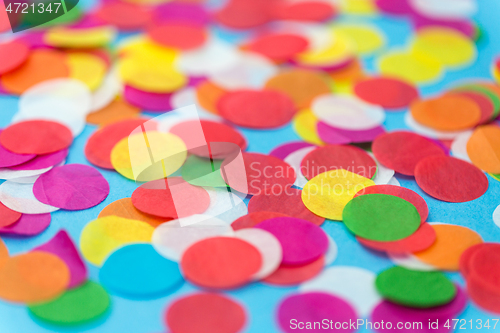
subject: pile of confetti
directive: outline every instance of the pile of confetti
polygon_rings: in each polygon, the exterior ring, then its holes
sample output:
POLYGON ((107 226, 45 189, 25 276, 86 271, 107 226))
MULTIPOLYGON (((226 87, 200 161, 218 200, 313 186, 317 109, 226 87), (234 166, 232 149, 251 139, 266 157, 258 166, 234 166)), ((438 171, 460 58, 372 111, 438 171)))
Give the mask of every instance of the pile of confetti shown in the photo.
POLYGON ((383 332, 393 329, 409 332, 451 332, 458 328, 495 330, 500 312, 500 210, 498 199, 500 175, 500 60, 481 51, 491 32, 474 19, 479 5, 475 0, 101 0, 91 4, 82 2, 57 19, 11 34, 11 23, 18 29, 34 24, 34 13, 13 19, 12 8, 0 3, 0 103, 2 108, 0 138, 0 309, 0 332, 62 331, 207 333, 326 331, 383 332), (479 80, 469 69, 487 57, 488 75, 479 80), (400 28, 406 35, 396 44, 389 40, 400 28))

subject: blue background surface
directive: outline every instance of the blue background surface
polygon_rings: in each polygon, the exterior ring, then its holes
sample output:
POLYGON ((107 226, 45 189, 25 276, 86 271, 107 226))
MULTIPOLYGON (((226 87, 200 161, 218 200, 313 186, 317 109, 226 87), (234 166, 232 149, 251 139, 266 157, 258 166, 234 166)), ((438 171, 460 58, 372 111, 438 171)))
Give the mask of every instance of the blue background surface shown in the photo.
MULTIPOLYGON (((165 310, 172 301, 180 297, 201 290, 186 282, 179 290, 169 296, 149 301, 135 301, 112 295, 112 308, 104 319, 82 327, 64 329, 35 322, 25 306, 12 304, 0 301, 0 333, 33 333, 42 332, 147 333, 169 331, 165 328, 163 319, 165 310)), ((492 222, 492 213, 500 203, 500 183, 489 176, 489 189, 485 195, 471 202, 457 204, 441 202, 430 197, 420 190, 413 178, 396 175, 402 186, 414 190, 427 201, 430 212, 428 221, 449 223, 468 227, 480 234, 486 242, 500 242, 500 229, 492 222)), ((111 190, 106 200, 94 208, 76 212, 58 211, 52 214, 52 222, 49 228, 38 236, 27 238, 2 237, 12 255, 28 251, 52 238, 61 229, 66 229, 77 244, 83 227, 97 216, 105 206, 119 199, 130 196, 137 185, 112 171, 100 170, 110 184, 111 190)), ((483 30, 483 36, 478 42, 479 55, 475 64, 463 70, 448 72, 439 83, 421 89, 422 95, 427 96, 441 92, 452 84, 465 78, 491 78, 490 67, 495 56, 500 53, 500 0, 480 0, 479 11, 474 18, 483 30)), ((279 331, 274 319, 277 306, 283 298, 296 292, 297 288, 280 288, 267 286, 260 283, 255 283, 226 294, 242 303, 248 312, 248 321, 244 332, 262 333, 279 331)), ((361 267, 376 273, 393 265, 384 255, 368 251, 360 245, 341 223, 328 221, 322 227, 338 244, 338 257, 332 265, 345 265, 361 267)), ((387 48, 404 47, 413 32, 407 20, 383 16, 372 18, 350 16, 339 18, 344 21, 372 22, 384 31, 388 40, 387 48)), ((268 153, 279 144, 299 139, 290 125, 273 131, 259 131, 240 129, 249 142, 249 151, 254 152, 268 153)), ((66 162, 88 164, 83 153, 87 139, 96 130, 95 126, 87 126, 82 134, 75 139, 66 162)), ((16 97, 0 96, 0 128, 7 126, 18 107, 16 97)), ((470 303, 460 317, 469 320, 496 318, 500 316, 486 313, 470 303)), ((404 112, 388 113, 384 125, 388 130, 405 129, 404 112)), ((363 59, 366 70, 370 73, 376 73, 375 57, 363 59)), ((217 29, 216 34, 227 40, 236 40, 240 37, 217 29)), ((87 262, 90 278, 97 282, 99 270, 87 262)), ((449 277, 463 286, 464 282, 459 273, 446 273, 449 277)), ((90 0, 82 4, 87 8, 93 5, 90 0)), ((500 332, 500 324, 495 331, 500 332)), ((477 331, 469 328, 467 332, 477 331)), ((358 332, 368 332, 362 329, 358 332)))

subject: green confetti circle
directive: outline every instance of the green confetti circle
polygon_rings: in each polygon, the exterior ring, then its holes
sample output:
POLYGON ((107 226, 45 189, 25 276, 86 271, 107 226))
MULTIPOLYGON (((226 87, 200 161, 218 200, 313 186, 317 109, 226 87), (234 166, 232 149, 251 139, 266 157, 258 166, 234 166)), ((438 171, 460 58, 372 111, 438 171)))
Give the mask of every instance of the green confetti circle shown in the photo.
POLYGON ((413 234, 420 227, 420 217, 414 205, 405 200, 395 196, 383 194, 368 194, 366 195, 361 195, 351 200, 345 207, 343 211, 343 222, 350 231, 356 235, 368 239, 378 241, 394 241, 403 239, 413 234))
POLYGON ((457 292, 455 286, 443 273, 435 271, 431 272, 410 270, 402 267, 395 266, 382 272, 377 276, 375 284, 378 291, 384 298, 395 303, 411 307, 420 308, 428 308, 446 304, 453 300, 457 292))
POLYGON ((52 324, 61 325, 79 325, 95 319, 104 313, 110 305, 110 298, 102 286, 89 280, 81 286, 66 292, 58 298, 50 302, 46 303, 29 306, 30 312, 37 318, 52 324))
POLYGON ((210 159, 198 157, 192 154, 186 161, 182 168, 181 175, 184 180, 192 185, 197 186, 222 187, 226 187, 226 184, 223 179, 221 175, 220 169, 222 160, 215 160, 211 161, 210 159))

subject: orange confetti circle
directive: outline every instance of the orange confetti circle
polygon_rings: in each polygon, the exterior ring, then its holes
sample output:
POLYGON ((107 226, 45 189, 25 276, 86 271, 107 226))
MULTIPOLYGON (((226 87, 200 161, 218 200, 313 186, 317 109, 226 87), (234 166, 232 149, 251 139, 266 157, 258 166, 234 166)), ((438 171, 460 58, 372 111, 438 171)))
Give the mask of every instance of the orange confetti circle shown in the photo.
POLYGON ((478 124, 481 117, 481 111, 478 105, 469 98, 457 95, 444 95, 439 97, 431 99, 418 101, 411 105, 411 114, 416 121, 423 125, 437 130, 446 131, 455 131, 468 129, 478 124))
POLYGON ((486 172, 497 174, 500 174, 500 128, 496 125, 479 126, 472 134, 467 143, 467 154, 474 165, 486 172))

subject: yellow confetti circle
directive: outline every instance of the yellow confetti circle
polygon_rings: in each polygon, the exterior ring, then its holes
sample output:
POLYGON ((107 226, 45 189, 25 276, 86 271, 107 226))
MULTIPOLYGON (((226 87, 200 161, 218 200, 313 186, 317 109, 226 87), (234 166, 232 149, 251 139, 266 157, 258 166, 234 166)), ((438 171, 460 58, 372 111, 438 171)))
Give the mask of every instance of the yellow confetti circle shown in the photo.
POLYGON ((352 41, 344 36, 335 34, 332 31, 332 42, 326 47, 318 49, 309 50, 298 55, 296 60, 301 64, 311 66, 325 66, 332 65, 346 61, 353 57, 355 48, 352 41))
POLYGON ((343 13, 353 15, 374 15, 378 13, 378 9, 374 1, 375 0, 342 0, 341 3, 341 9, 343 13))
POLYGON ((155 93, 170 93, 183 87, 187 82, 186 76, 175 69, 172 64, 165 63, 160 58, 152 57, 131 56, 123 58, 119 63, 119 72, 121 77, 124 82, 140 90, 155 93))
POLYGON ((134 133, 118 142, 112 150, 111 155, 111 162, 116 171, 128 179, 139 181, 148 181, 162 179, 172 174, 182 166, 187 156, 187 149, 185 143, 177 136, 170 133, 164 133, 153 131, 149 131, 144 133, 134 133))
POLYGON ((118 46, 118 51, 121 56, 129 57, 144 58, 145 62, 151 59, 151 61, 162 62, 168 64, 173 64, 176 59, 179 53, 174 49, 165 47, 159 44, 154 43, 149 39, 141 36, 129 39, 122 44, 118 46))
POLYGON ((322 173, 310 180, 304 187, 302 193, 302 201, 309 210, 317 215, 329 219, 342 221, 342 213, 345 206, 354 196, 357 192, 369 186, 376 185, 373 181, 367 178, 343 169, 338 169, 322 173))
POLYGON ((99 57, 95 55, 87 53, 79 53, 69 53, 67 61, 70 73, 70 77, 81 81, 89 87, 89 89, 94 90, 98 88, 101 85, 102 81, 105 76, 107 67, 105 61, 99 57))
POLYGON ((123 218, 115 216, 109 216, 107 217, 99 218, 88 223, 82 231, 80 238, 80 246, 81 252, 85 259, 99 267, 111 253, 118 248, 128 243, 151 242, 152 235, 155 229, 145 222, 123 218))
POLYGON ((419 30, 415 37, 411 48, 412 52, 418 55, 424 55, 429 56, 437 60, 441 65, 451 67, 462 67, 470 64, 474 62, 477 56, 477 52, 475 44, 465 35, 453 29, 442 27, 430 27, 419 30))
POLYGON ((333 31, 338 35, 351 40, 354 47, 354 51, 359 55, 368 55, 373 53, 381 48, 385 45, 385 36, 380 30, 375 27, 370 25, 356 24, 339 24, 334 26, 333 31))
POLYGON ((325 144, 320 138, 318 134, 316 126, 317 126, 318 120, 312 112, 311 110, 307 109, 301 111, 296 114, 292 122, 295 132, 305 141, 314 144, 319 145, 323 145, 325 144))
POLYGON ((443 74, 443 69, 440 63, 432 58, 423 55, 401 51, 393 51, 386 54, 379 59, 379 69, 382 74, 389 76, 397 77, 415 84, 428 84, 439 80, 443 74))
POLYGON ((109 27, 101 27, 82 29, 74 29, 62 27, 57 27, 47 31, 44 36, 44 40, 48 45, 67 48, 96 48, 108 45, 110 43, 114 40, 116 33, 116 29, 109 27))

